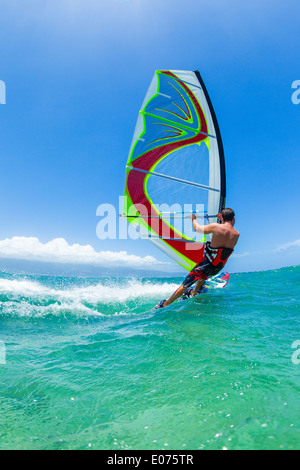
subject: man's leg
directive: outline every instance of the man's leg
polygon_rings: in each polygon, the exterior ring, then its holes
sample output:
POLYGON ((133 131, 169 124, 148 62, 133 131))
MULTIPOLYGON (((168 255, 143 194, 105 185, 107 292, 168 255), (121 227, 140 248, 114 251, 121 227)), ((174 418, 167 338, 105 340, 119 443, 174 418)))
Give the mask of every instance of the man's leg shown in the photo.
POLYGON ((199 289, 204 282, 206 280, 202 279, 199 279, 196 283, 194 288, 191 292, 191 297, 195 297, 196 294, 199 289))
MULTIPOLYGON (((173 293, 171 297, 163 302, 163 307, 167 307, 185 293, 186 290, 190 287, 197 281, 195 293, 196 293, 200 286, 204 281, 203 282, 202 276, 199 280, 199 272, 203 271, 202 270, 202 265, 204 260, 205 261, 205 265, 206 267, 207 263, 206 259, 204 259, 197 265, 196 265, 186 278, 181 286, 173 293), (197 287, 198 285, 199 283, 199 287, 197 287)), ((156 306, 158 307, 161 305, 159 304, 156 306)))
POLYGON ((184 287, 183 284, 171 295, 171 297, 170 298, 164 301, 164 307, 168 306, 172 303, 182 295, 184 294, 188 287, 184 287))

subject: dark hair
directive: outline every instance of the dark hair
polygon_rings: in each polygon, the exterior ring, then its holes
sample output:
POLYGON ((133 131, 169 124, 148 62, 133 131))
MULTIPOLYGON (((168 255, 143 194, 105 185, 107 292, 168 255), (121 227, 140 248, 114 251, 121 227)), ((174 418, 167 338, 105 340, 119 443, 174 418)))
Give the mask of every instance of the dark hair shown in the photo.
POLYGON ((229 221, 229 222, 232 221, 235 216, 235 212, 230 208, 224 208, 221 212, 224 222, 229 221))

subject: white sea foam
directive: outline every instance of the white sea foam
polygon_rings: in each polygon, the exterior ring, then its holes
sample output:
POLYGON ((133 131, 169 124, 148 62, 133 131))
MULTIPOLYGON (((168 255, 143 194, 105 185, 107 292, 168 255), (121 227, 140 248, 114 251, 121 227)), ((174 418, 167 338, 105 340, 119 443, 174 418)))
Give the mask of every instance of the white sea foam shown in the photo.
POLYGON ((134 279, 129 279, 119 282, 113 279, 111 285, 100 281, 95 285, 64 287, 66 288, 49 287, 37 281, 26 279, 22 280, 0 279, 0 305, 2 312, 7 313, 14 312, 22 316, 26 315, 45 316, 47 313, 56 314, 63 311, 99 314, 103 314, 110 307, 114 307, 114 314, 121 314, 127 311, 124 307, 126 304, 134 302, 138 305, 152 305, 162 298, 166 298, 177 288, 177 284, 165 282, 153 281, 142 282, 134 279))
POLYGON ((120 285, 114 280, 111 285, 106 285, 100 282, 98 284, 84 287, 71 287, 63 289, 53 288, 48 287, 36 281, 28 280, 18 280, 0 279, 0 294, 7 294, 11 293, 17 295, 35 297, 53 296, 58 299, 65 300, 79 298, 88 301, 109 301, 114 300, 125 301, 129 299, 150 297, 155 297, 159 294, 167 294, 173 291, 178 285, 165 282, 160 283, 156 281, 152 281, 142 282, 137 280, 131 279, 120 285))

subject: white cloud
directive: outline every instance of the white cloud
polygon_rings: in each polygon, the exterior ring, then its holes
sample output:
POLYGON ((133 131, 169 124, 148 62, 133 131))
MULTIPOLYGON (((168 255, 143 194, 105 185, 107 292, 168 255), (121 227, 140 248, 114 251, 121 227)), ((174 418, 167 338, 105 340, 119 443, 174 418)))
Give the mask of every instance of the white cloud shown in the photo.
POLYGON ((126 251, 115 252, 109 251, 104 251, 96 252, 91 245, 81 245, 77 244, 69 245, 65 239, 61 238, 57 238, 47 243, 41 243, 37 237, 20 237, 16 236, 10 239, 0 240, 0 257, 4 258, 47 262, 73 264, 82 264, 103 267, 123 267, 140 269, 144 268, 156 270, 161 269, 165 269, 170 263, 161 262, 151 256, 142 257, 128 254, 126 251))
POLYGON ((297 240, 280 245, 275 251, 276 252, 285 251, 294 248, 300 248, 300 239, 297 239, 297 240))

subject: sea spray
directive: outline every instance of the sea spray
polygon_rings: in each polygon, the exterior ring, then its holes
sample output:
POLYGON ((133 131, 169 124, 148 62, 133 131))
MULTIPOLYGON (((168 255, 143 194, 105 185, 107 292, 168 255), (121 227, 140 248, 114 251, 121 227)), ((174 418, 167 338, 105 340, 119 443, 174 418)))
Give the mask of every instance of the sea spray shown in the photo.
POLYGON ((31 316, 32 314, 42 316, 49 314, 58 314, 64 311, 79 313, 100 314, 107 311, 106 307, 123 308, 127 306, 142 305, 151 307, 160 296, 169 296, 178 285, 169 281, 161 282, 151 280, 121 279, 105 278, 101 280, 97 279, 83 279, 78 285, 78 279, 74 279, 74 285, 70 284, 70 278, 66 278, 66 286, 61 286, 61 280, 44 277, 40 279, 34 276, 24 279, 0 279, 0 298, 2 314, 26 315, 31 316))

